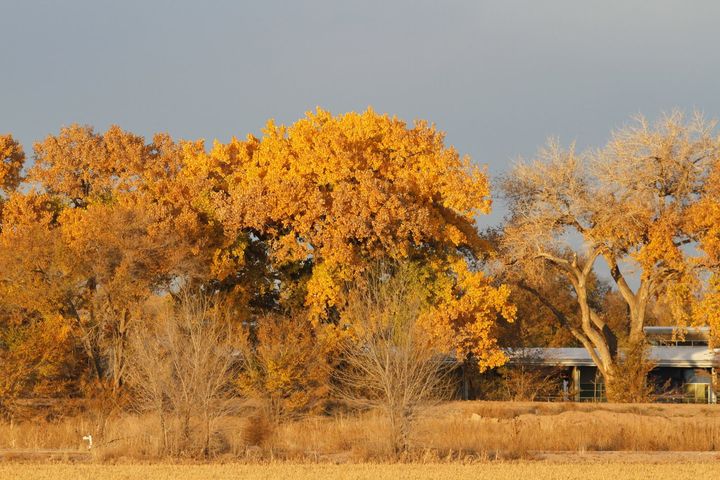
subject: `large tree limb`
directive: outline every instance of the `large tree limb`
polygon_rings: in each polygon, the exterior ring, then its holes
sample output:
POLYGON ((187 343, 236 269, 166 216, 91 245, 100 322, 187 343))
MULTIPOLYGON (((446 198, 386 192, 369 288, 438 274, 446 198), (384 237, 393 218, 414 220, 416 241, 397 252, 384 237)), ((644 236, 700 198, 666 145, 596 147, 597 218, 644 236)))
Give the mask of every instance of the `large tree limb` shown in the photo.
POLYGON ((568 317, 551 302, 539 291, 522 280, 515 283, 521 288, 531 294, 541 302, 552 313, 562 326, 568 330, 583 346, 587 350, 595 364, 604 372, 604 363, 598 355, 594 345, 587 335, 573 325, 568 317))
POLYGON ((632 308, 635 302, 635 294, 628 284, 624 276, 620 270, 616 259, 613 255, 606 251, 603 255, 609 266, 611 276, 615 282, 621 295, 632 308))

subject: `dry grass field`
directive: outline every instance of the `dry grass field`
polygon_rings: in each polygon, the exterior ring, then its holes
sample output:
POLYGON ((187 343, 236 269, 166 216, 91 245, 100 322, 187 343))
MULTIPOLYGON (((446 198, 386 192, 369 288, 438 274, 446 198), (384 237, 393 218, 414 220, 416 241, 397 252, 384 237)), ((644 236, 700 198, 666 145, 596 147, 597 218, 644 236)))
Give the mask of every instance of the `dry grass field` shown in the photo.
POLYGON ((278 478, 304 480, 342 479, 395 480, 413 479, 492 480, 541 479, 583 479, 631 480, 640 479, 665 480, 689 480, 699 478, 712 478, 718 472, 718 464, 704 463, 551 463, 525 462, 508 462, 503 463, 447 464, 363 464, 343 465, 321 464, 280 464, 258 465, 227 464, 217 465, 83 465, 61 464, 0 464, 0 478, 24 480, 54 480, 58 479, 89 480, 126 480, 139 478, 145 480, 228 480, 232 479, 255 480, 273 480, 278 478))
MULTIPOLYGON (((452 402, 425 410, 419 419, 411 438, 413 451, 410 460, 426 463, 450 460, 504 460, 535 459, 543 452, 571 452, 580 453, 616 451, 631 452, 717 452, 720 448, 720 405, 663 405, 657 404, 625 405, 558 403, 481 402, 452 402)), ((262 462, 282 460, 286 461, 346 463, 379 462, 390 460, 391 452, 385 419, 377 414, 369 413, 361 416, 318 416, 281 424, 274 428, 249 422, 248 417, 230 417, 223 419, 214 441, 213 459, 225 462, 244 461, 262 462)), ((157 429, 153 417, 122 415, 108 420, 103 434, 98 434, 98 424, 91 418, 81 416, 63 417, 50 421, 30 421, 0 424, 0 459, 29 461, 44 459, 53 461, 74 460, 101 462, 159 461, 157 429), (94 434, 96 442, 90 455, 84 447, 82 435, 94 434)))

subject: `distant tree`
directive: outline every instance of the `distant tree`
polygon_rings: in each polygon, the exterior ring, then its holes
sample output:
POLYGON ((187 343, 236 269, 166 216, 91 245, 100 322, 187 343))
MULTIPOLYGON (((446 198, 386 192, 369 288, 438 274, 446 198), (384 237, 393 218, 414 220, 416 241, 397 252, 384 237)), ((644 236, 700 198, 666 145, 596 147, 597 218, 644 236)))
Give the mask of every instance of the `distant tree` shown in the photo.
POLYGON ((705 185, 700 199, 691 209, 688 218, 689 225, 697 234, 699 238, 699 246, 704 255, 699 261, 701 265, 709 275, 701 301, 696 305, 695 316, 696 321, 711 325, 714 343, 719 345, 720 339, 720 159, 715 159, 711 173, 705 185))
POLYGON ((6 196, 17 188, 22 179, 21 174, 25 159, 25 154, 21 145, 11 135, 7 134, 5 135, 0 135, 0 191, 6 196))
POLYGON ((22 171, 25 160, 25 154, 22 146, 9 134, 4 135, 0 135, 0 231, 2 230, 3 224, 3 215, 4 205, 9 195, 17 189, 22 179, 22 171))
POLYGON ((113 127, 102 135, 89 128, 73 125, 35 145, 36 161, 26 177, 28 188, 11 194, 4 207, 4 228, 0 237, 0 263, 5 277, 0 286, 0 299, 16 323, 41 322, 62 318, 90 367, 88 378, 76 379, 77 383, 119 391, 125 370, 128 334, 144 301, 155 292, 196 274, 201 263, 209 264, 209 248, 198 248, 213 241, 212 228, 205 228, 200 211, 192 207, 192 185, 198 182, 183 164, 193 164, 193 144, 176 145, 166 136, 156 136, 153 143, 147 145, 143 138, 113 127))
MULTIPOLYGON (((567 324, 571 332, 588 351, 605 379, 609 398, 615 397, 618 351, 612 347, 618 335, 592 304, 590 294, 591 279, 598 259, 602 258, 608 265, 615 286, 628 307, 627 338, 631 344, 642 344, 649 304, 653 298, 661 299, 672 310, 676 321, 682 324, 688 321, 688 301, 698 275, 683 248, 697 239, 694 231, 688 227, 686 219, 703 188, 710 166, 718 159, 719 141, 711 135, 714 125, 697 116, 687 123, 679 113, 673 113, 652 126, 641 116, 634 124, 617 131, 604 149, 578 154, 571 148, 565 151, 554 141, 540 151, 538 159, 531 163, 520 162, 505 178, 503 188, 509 202, 511 216, 505 229, 503 247, 512 265, 535 276, 562 275, 571 287, 579 310, 579 329, 567 324), (632 272, 638 273, 637 287, 633 289, 632 272)), ((629 351, 644 351, 633 346, 629 351)), ((554 300, 544 297, 549 304, 554 300)))

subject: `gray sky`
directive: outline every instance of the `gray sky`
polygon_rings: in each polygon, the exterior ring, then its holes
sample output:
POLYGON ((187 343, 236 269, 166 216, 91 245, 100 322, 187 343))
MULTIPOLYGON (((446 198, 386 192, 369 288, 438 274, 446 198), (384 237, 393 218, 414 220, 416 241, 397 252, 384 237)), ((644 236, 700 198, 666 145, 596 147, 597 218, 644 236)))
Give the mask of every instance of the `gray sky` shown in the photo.
MULTIPOLYGON (((228 140, 232 135, 258 134, 268 117, 287 124, 319 105, 336 113, 373 107, 408 120, 427 118, 447 133, 449 142, 481 164, 488 164, 491 175, 501 174, 517 156, 531 156, 550 134, 567 143, 576 139, 580 147, 604 144, 610 131, 640 111, 651 117, 673 108, 704 111, 708 117, 720 116, 720 2, 712 1, 413 1, 253 1, 68 1, 0 0, 0 133, 11 132, 31 151, 31 143, 73 122, 92 124, 102 130, 113 123, 145 136, 164 130, 176 137, 228 140)), ((483 224, 498 222, 502 205, 483 224)))

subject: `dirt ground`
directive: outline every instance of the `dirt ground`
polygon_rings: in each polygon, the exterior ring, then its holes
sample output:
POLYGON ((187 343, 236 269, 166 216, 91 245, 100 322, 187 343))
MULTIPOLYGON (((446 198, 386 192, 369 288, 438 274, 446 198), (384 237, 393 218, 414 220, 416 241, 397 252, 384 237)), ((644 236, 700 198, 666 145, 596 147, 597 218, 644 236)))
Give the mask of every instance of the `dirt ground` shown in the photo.
POLYGON ((586 480, 590 479, 607 480, 691 480, 698 478, 712 478, 718 471, 719 463, 687 461, 679 463, 657 462, 629 462, 613 460, 584 463, 550 462, 500 462, 465 464, 357 464, 349 465, 315 464, 293 464, 279 463, 263 465, 226 464, 218 465, 106 465, 46 464, 0 464, 0 478, 23 480, 50 480, 61 479, 84 480, 126 480, 139 478, 145 480, 229 480, 233 479, 254 480, 272 480, 280 478, 299 480, 345 479, 352 480, 445 480, 504 480, 531 479, 586 480))

